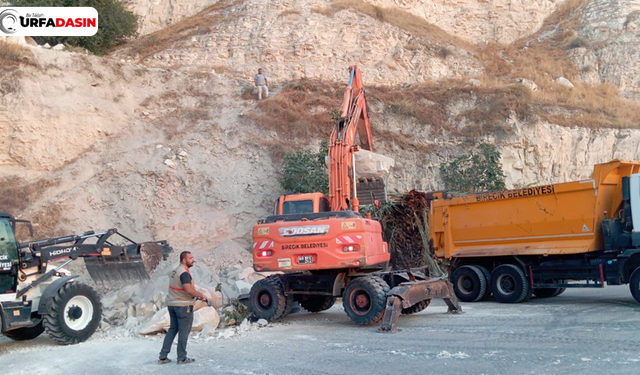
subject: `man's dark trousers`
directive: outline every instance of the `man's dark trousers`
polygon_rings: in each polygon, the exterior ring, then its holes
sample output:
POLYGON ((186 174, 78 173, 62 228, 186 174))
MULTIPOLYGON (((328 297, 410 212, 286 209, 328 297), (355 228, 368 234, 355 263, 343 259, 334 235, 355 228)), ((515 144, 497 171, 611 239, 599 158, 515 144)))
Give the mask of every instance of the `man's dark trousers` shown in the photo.
POLYGON ((181 361, 185 360, 187 355, 186 348, 188 338, 193 322, 193 306, 169 306, 168 310, 170 317, 170 327, 166 334, 159 358, 163 359, 167 358, 176 335, 178 334, 177 359, 181 361))

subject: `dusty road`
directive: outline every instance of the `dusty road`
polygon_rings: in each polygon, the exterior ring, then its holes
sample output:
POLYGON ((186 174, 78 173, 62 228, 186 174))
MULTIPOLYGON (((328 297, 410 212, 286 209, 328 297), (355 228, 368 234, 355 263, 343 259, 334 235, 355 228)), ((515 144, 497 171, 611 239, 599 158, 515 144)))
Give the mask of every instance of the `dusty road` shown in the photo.
MULTIPOLYGON (((13 342, 0 337, 0 368, 7 374, 137 374, 153 373, 162 374, 188 373, 207 374, 500 374, 638 374, 640 362, 640 308, 631 297, 627 287, 609 287, 603 290, 569 290, 557 298, 541 300, 533 299, 524 304, 506 305, 490 302, 462 305, 466 312, 461 315, 446 315, 444 302, 438 301, 420 314, 401 318, 400 325, 403 331, 393 335, 377 333, 375 328, 353 326, 338 306, 318 315, 298 314, 290 316, 285 322, 229 339, 192 340, 188 346, 189 355, 197 359, 197 363, 178 367, 174 364, 156 365, 161 337, 114 339, 95 337, 83 344, 65 347, 58 346, 45 336, 29 342, 13 342)), ((175 349, 170 358, 175 358, 175 349)))

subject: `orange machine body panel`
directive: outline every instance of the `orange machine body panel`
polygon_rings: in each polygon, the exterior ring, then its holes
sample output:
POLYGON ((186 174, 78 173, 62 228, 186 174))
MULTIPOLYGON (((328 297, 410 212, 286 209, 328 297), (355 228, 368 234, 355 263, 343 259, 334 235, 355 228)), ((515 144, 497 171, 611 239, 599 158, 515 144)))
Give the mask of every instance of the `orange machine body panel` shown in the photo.
POLYGON ((253 231, 253 254, 254 268, 258 271, 290 271, 361 268, 382 263, 389 261, 390 256, 386 242, 382 240, 381 226, 379 222, 360 217, 342 218, 333 217, 324 219, 293 221, 279 221, 272 223, 255 225, 253 231))
POLYGON ((593 179, 574 182, 540 186, 490 193, 483 193, 445 199, 442 193, 435 193, 430 212, 430 236, 437 256, 443 258, 524 255, 549 255, 585 253, 603 249, 603 243, 600 224, 607 214, 609 218, 618 215, 621 208, 622 196, 621 179, 625 176, 640 172, 640 162, 615 160, 594 166, 593 179))

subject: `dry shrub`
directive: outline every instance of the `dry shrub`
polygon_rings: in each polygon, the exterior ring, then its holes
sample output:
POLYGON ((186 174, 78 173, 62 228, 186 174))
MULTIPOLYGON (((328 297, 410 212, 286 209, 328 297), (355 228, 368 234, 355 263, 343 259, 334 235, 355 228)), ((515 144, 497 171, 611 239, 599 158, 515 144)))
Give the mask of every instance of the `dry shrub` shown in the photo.
POLYGON ((32 52, 29 49, 19 45, 2 41, 0 41, 0 65, 3 69, 23 63, 30 65, 35 65, 32 52))
MULTIPOLYGON (((226 19, 222 11, 244 2, 244 0, 223 0, 210 6, 193 16, 172 25, 168 27, 130 42, 124 47, 130 50, 131 54, 138 53, 142 59, 169 48, 175 43, 195 35, 203 35, 211 32, 213 25, 226 19)), ((232 17, 238 17, 237 13, 232 17)))
POLYGON ((215 73, 219 74, 223 73, 226 69, 226 67, 222 65, 214 65, 212 68, 215 73))
POLYGON ((34 182, 29 182, 21 178, 13 176, 14 177, 7 177, 1 180, 0 185, 2 188, 0 191, 0 212, 7 212, 17 216, 31 204, 41 197, 43 192, 50 187, 57 185, 60 181, 57 179, 41 179, 34 182))
POLYGON ((301 12, 295 9, 288 9, 283 11, 282 11, 279 16, 282 17, 290 16, 295 15, 301 15, 301 12))
POLYGON ((255 122, 257 126, 263 129, 277 132, 288 139, 303 141, 308 141, 319 138, 324 139, 328 138, 333 128, 333 121, 330 113, 331 109, 339 108, 341 104, 342 92, 336 84, 332 85, 324 82, 303 79, 289 83, 279 91, 277 95, 268 98, 257 103, 257 110, 247 113, 246 118, 255 122), (312 113, 310 108, 319 108, 326 108, 326 111, 312 113))
POLYGON ((332 17, 334 13, 333 9, 325 7, 319 6, 315 6, 310 9, 310 10, 315 13, 321 14, 328 17, 332 17))
POLYGON ((361 0, 332 0, 332 6, 336 11, 345 10, 367 15, 378 20, 392 25, 409 32, 415 37, 421 37, 436 42, 448 44, 459 47, 472 51, 476 48, 472 44, 450 34, 438 27, 428 22, 424 19, 402 10, 396 9, 378 7, 361 0))

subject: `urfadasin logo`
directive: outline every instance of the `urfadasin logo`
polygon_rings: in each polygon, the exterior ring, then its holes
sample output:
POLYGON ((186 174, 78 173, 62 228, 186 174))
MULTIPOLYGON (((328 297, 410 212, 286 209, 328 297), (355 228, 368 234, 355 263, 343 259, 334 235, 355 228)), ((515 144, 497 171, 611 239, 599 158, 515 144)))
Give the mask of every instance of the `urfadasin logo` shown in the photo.
POLYGON ((92 36, 96 34, 98 30, 98 14, 94 7, 22 7, 4 8, 0 7, 0 36, 4 35, 21 36, 92 36))
POLYGON ((0 31, 6 34, 15 34, 17 30, 17 26, 19 25, 19 16, 17 11, 13 9, 4 9, 0 14, 0 31))

